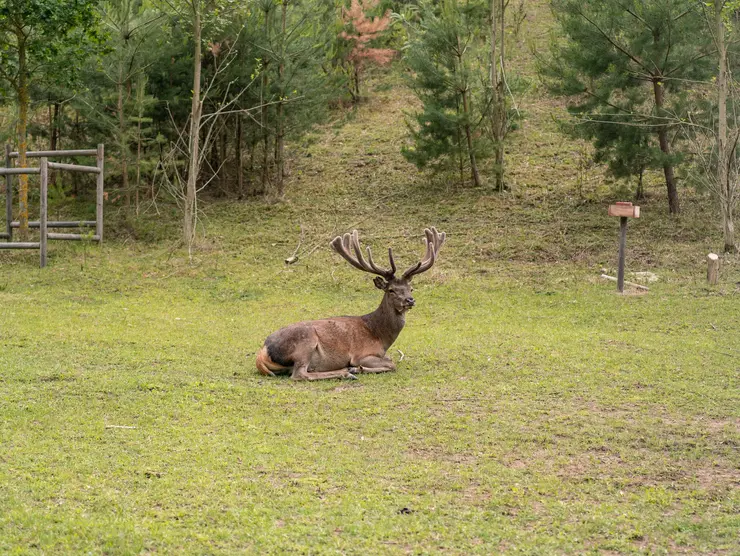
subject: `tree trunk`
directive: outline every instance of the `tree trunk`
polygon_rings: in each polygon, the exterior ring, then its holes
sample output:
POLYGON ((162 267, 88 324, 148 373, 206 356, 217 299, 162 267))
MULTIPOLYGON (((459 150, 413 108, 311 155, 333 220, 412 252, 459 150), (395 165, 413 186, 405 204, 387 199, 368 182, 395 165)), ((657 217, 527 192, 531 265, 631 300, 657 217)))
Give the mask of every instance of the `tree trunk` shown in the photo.
POLYGON ((281 57, 278 68, 278 75, 280 95, 276 108, 276 158, 275 162, 277 171, 276 184, 278 197, 282 198, 284 194, 284 129, 285 125, 283 100, 285 95, 284 73, 285 69, 285 42, 287 11, 287 7, 289 0, 282 0, 281 36, 280 41, 281 57))
POLYGON ((360 102, 360 71, 359 67, 356 62, 353 66, 353 88, 354 92, 353 95, 355 102, 360 102))
MULTIPOLYGON (((16 33, 18 44, 18 88, 17 93, 19 105, 19 117, 17 129, 18 139, 18 167, 27 168, 27 132, 28 112, 30 100, 29 91, 25 36, 20 28, 16 33)), ((19 200, 19 235, 21 241, 27 241, 29 232, 28 222, 29 218, 28 195, 29 191, 28 182, 28 175, 20 174, 18 178, 19 200)))
POLYGON ((733 211, 730 203, 725 203, 725 207, 723 207, 722 214, 724 245, 723 249, 725 253, 737 253, 738 251, 737 245, 735 237, 735 232, 733 218, 733 211))
POLYGON ((211 173, 212 177, 210 181, 218 191, 218 196, 222 194, 220 179, 221 160, 219 150, 219 140, 220 130, 218 130, 212 135, 216 135, 211 139, 210 146, 210 156, 209 165, 211 169, 211 173))
POLYGON ((189 138, 189 153, 190 157, 185 196, 184 208, 183 235, 184 242, 190 250, 194 242, 197 212, 196 186, 200 168, 200 159, 199 145, 200 137, 200 125, 202 110, 202 104, 200 99, 201 85, 202 50, 201 45, 201 9, 200 0, 194 0, 192 5, 193 13, 194 55, 193 67, 194 71, 192 97, 190 129, 189 138))
POLYGON ((135 197, 135 211, 138 216, 139 213, 139 207, 140 201, 139 197, 141 177, 141 162, 142 140, 142 129, 143 107, 140 103, 139 107, 137 127, 137 144, 136 167, 135 197))
MULTIPOLYGON (((55 101, 50 108, 50 150, 54 151, 58 149, 59 128, 58 122, 59 112, 59 102, 55 101)), ((49 183, 57 185, 57 179, 58 175, 57 171, 53 169, 49 171, 49 183)))
POLYGON ((263 193, 268 193, 269 175, 269 131, 266 126, 267 118, 267 107, 263 106, 262 112, 263 132, 263 150, 261 174, 261 189, 263 193))
POLYGON ((49 135, 50 141, 49 146, 49 150, 54 150, 55 139, 54 126, 53 103, 50 102, 47 106, 47 111, 49 123, 49 135))
POLYGON ((121 185, 124 193, 127 210, 131 208, 131 194, 129 186, 128 171, 128 150, 126 136, 126 123, 124 111, 124 89, 123 70, 122 63, 119 63, 119 67, 117 87, 117 103, 118 121, 119 127, 118 131, 119 151, 121 170, 121 185))
POLYGON ((242 199, 244 195, 244 178, 243 173, 244 171, 242 147, 243 136, 242 127, 242 115, 237 112, 236 119, 237 117, 236 136, 236 150, 237 172, 237 194, 239 199, 242 199))
POLYGON ((267 63, 263 67, 263 71, 261 83, 260 101, 262 105, 261 112, 261 118, 263 149, 263 153, 261 173, 261 187, 263 193, 268 191, 269 171, 268 162, 269 164, 269 142, 268 115, 268 108, 266 103, 265 94, 267 90, 268 82, 268 78, 266 69, 267 63))
POLYGON ((470 124, 470 116, 468 104, 467 89, 462 91, 463 110, 465 122, 464 126, 471 167, 471 175, 474 187, 480 187, 481 183, 476 161, 473 144, 472 132, 470 124))
MULTIPOLYGON (((481 183, 473 147, 473 141, 471 125, 470 110, 468 100, 468 83, 464 82, 460 89, 461 98, 463 105, 463 112, 464 130, 466 138, 468 151, 471 167, 471 175, 474 187, 479 187, 481 183)), ((458 35, 457 42, 457 51, 456 55, 458 68, 456 72, 459 76, 464 76, 463 67, 463 50, 460 43, 460 39, 458 35)))
POLYGON ((253 180, 254 176, 255 160, 255 156, 256 152, 257 142, 256 138, 252 138, 249 143, 249 161, 247 177, 247 190, 249 195, 257 195, 257 189, 256 185, 253 180))
POLYGON ((504 86, 504 42, 505 38, 504 29, 505 20, 504 18, 506 5, 503 0, 491 0, 491 48, 490 71, 491 104, 490 111, 492 135, 494 146, 494 188, 500 192, 504 191, 504 142, 507 125, 507 117, 504 86), (501 52, 498 57, 496 52, 499 39, 501 52), (501 75, 498 71, 498 61, 500 57, 501 75))
POLYGON ((224 124, 221 130, 220 137, 220 155, 221 165, 219 168, 219 178, 220 188, 225 196, 228 192, 228 175, 227 168, 229 167, 228 163, 228 116, 224 116, 224 124))
POLYGON ((57 150, 61 141, 61 130, 59 118, 60 104, 57 100, 53 103, 52 130, 51 140, 50 144, 51 150, 57 150))
POLYGON ((723 228, 724 246, 724 252, 737 252, 737 247, 735 241, 733 216, 734 194, 735 184, 731 184, 729 177, 730 155, 728 143, 727 110, 728 85, 727 80, 727 49, 725 41, 725 28, 723 16, 724 1, 717 0, 714 5, 717 43, 717 48, 719 56, 717 85, 718 99, 718 124, 717 147, 718 158, 717 163, 717 173, 718 189, 723 228))
MULTIPOLYGON (((261 118, 263 149, 262 165, 261 172, 261 185, 263 193, 268 193, 272 196, 272 191, 268 191, 269 175, 269 139, 267 99, 265 97, 268 93, 268 86, 269 82, 267 69, 271 60, 266 55, 262 64, 262 76, 260 93, 261 111, 261 118)), ((265 28, 268 45, 271 40, 271 11, 266 4, 264 8, 265 14, 265 28)))
MULTIPOLYGON (((670 214, 677 214, 680 212, 679 201, 675 182, 673 165, 666 161, 663 165, 665 180, 667 189, 670 214)), ((656 107, 656 112, 658 116, 663 116, 664 94, 664 86, 661 76, 653 77, 654 96, 656 107)), ((671 149, 668 140, 668 130, 666 126, 662 125, 658 129, 658 134, 660 149, 667 156, 671 156, 671 149)))
MULTIPOLYGON (((460 187, 464 187, 465 182, 464 177, 464 167, 463 148, 462 139, 459 126, 457 126, 456 131, 457 138, 458 158, 459 171, 460 187)), ((458 115, 459 113, 459 106, 458 108, 458 115)))
POLYGON ((714 6, 716 21, 717 50, 719 55, 717 83, 718 101, 718 109, 719 113, 718 120, 717 151, 718 158, 717 163, 717 177, 721 191, 724 190, 728 179, 727 129, 727 96, 726 51, 724 37, 725 30, 722 15, 722 6, 723 2, 717 0, 714 6))
POLYGON ((498 82, 498 114, 500 126, 499 131, 499 141, 495 159, 496 167, 501 169, 499 170, 500 178, 500 189, 501 193, 506 188, 505 179, 505 175, 504 142, 506 137, 508 125, 508 116, 506 106, 505 83, 505 41, 506 37, 505 30, 505 11, 508 4, 508 0, 500 0, 499 8, 500 30, 500 62, 501 70, 498 82))
MULTIPOLYGON (((81 135, 80 128, 79 111, 75 110, 75 120, 72 133, 70 139, 73 146, 76 144, 80 144, 80 139, 81 135)), ((73 186, 73 192, 75 196, 79 196, 81 191, 80 182, 80 172, 71 172, 71 178, 73 186)))
POLYGON ((643 177, 644 177, 645 166, 641 166, 639 169, 638 178, 638 182, 635 194, 635 200, 638 201, 644 199, 643 177))

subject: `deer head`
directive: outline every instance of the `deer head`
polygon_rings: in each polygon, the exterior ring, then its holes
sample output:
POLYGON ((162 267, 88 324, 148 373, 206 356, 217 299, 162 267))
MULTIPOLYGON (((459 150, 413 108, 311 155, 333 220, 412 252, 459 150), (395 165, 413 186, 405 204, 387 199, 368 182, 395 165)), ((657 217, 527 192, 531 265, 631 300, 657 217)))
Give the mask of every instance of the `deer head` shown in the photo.
POLYGON ((412 295, 411 278, 428 270, 433 266, 446 237, 444 232, 440 233, 433 227, 425 229, 426 252, 422 260, 408 268, 400 277, 395 277, 396 267, 391 247, 388 251, 390 269, 384 269, 377 266, 373 260, 371 249, 367 247, 367 260, 362 253, 357 230, 335 237, 330 246, 354 267, 365 272, 378 275, 373 281, 376 287, 385 292, 384 302, 389 303, 398 314, 403 314, 416 304, 412 295))

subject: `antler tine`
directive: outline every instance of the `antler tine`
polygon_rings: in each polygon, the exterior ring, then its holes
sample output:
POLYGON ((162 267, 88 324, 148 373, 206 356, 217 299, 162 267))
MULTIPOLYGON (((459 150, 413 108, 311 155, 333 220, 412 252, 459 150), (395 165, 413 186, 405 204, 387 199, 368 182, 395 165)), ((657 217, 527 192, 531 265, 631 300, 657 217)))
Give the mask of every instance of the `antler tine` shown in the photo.
POLYGON ((425 234, 429 242, 433 243, 435 254, 435 258, 438 253, 440 249, 446 238, 446 234, 444 232, 440 233, 437 231, 435 227, 431 227, 431 229, 425 229, 425 234))
POLYGON ((385 276, 392 276, 395 271, 393 270, 385 270, 378 267, 374 262, 372 256, 371 247, 366 247, 368 258, 368 264, 372 267, 373 271, 380 275, 385 276))
POLYGON ((411 267, 403 274, 403 278, 407 279, 417 274, 423 273, 431 268, 436 261, 437 256, 446 238, 445 232, 439 233, 435 227, 424 229, 426 249, 424 258, 422 260, 411 267))
POLYGON ((392 248, 389 247, 388 252, 389 260, 391 268, 391 274, 395 275, 396 269, 396 265, 394 261, 393 255, 392 248))
POLYGON ((359 236, 357 230, 353 230, 351 237, 351 241, 353 250, 357 259, 360 263, 364 267, 369 271, 372 271, 372 268, 368 265, 363 256, 361 248, 359 242, 359 236))
POLYGON ((391 270, 386 270, 381 268, 376 265, 372 257, 372 252, 369 246, 366 247, 368 258, 367 263, 363 258, 360 246, 358 232, 354 229, 352 237, 353 247, 360 263, 368 267, 368 271, 384 277, 388 279, 392 278, 395 272, 395 268, 391 270))
POLYGON ((330 244, 338 254, 339 254, 348 262, 357 269, 365 271, 367 270, 352 256, 349 250, 350 244, 350 233, 345 233, 344 235, 335 237, 330 244))
POLYGON ((391 271, 380 269, 374 262, 370 248, 368 246, 368 262, 364 258, 360 246, 358 233, 356 229, 351 233, 346 233, 342 236, 337 236, 331 243, 332 247, 353 266, 363 271, 379 275, 389 279, 395 274, 395 264, 391 271), (351 254, 354 250, 354 256, 351 254))

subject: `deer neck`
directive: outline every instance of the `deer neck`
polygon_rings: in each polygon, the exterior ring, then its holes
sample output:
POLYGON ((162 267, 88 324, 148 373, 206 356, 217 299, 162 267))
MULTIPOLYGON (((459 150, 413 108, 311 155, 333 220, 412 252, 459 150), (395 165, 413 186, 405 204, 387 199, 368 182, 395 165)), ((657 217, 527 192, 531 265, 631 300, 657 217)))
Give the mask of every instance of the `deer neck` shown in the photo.
POLYGON ((373 312, 362 317, 371 332, 381 341, 386 350, 394 343, 403 328, 405 324, 405 313, 398 313, 387 295, 385 295, 378 308, 373 312))

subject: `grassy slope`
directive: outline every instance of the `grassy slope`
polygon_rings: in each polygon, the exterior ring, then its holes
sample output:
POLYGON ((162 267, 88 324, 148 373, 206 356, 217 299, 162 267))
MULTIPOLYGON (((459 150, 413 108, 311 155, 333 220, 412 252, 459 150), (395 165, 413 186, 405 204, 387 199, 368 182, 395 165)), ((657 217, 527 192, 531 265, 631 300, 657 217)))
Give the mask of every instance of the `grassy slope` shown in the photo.
MULTIPOLYGON (((328 124, 299 147, 293 166, 288 203, 215 204, 207 207, 208 240, 192 265, 169 247, 117 241, 83 254, 80 246, 52 244, 50 268, 38 271, 36 254, 0 253, 0 552, 159 552, 448 553, 620 551, 737 553, 740 522, 740 335, 737 261, 728 261, 717 289, 703 286, 703 257, 720 240, 703 200, 686 197, 682 219, 668 220, 659 186, 644 205, 644 218, 629 225, 630 269, 655 271, 661 278, 647 295, 619 296, 597 278, 601 265, 614 269, 617 223, 604 215, 609 198, 597 169, 586 175, 584 200, 570 195, 579 174, 579 148, 557 135, 551 116, 563 110, 533 88, 522 102, 528 118, 512 141, 510 171, 517 186, 513 197, 466 191, 429 180, 400 159, 401 112, 412 100, 401 84, 384 82, 351 120, 328 124), (371 310, 379 299, 368 278, 355 271, 325 247, 331 235, 356 227, 378 253, 391 242, 407 264, 420 255, 420 231, 431 223, 451 234, 438 266, 416 281, 418 304, 396 346, 405 355, 396 374, 361 377, 360 381, 305 384, 259 377, 253 369, 254 353, 268 332, 295 320, 371 310), (285 267, 301 234, 300 263, 285 267)), ((546 12, 531 12, 532 27, 546 12)))

